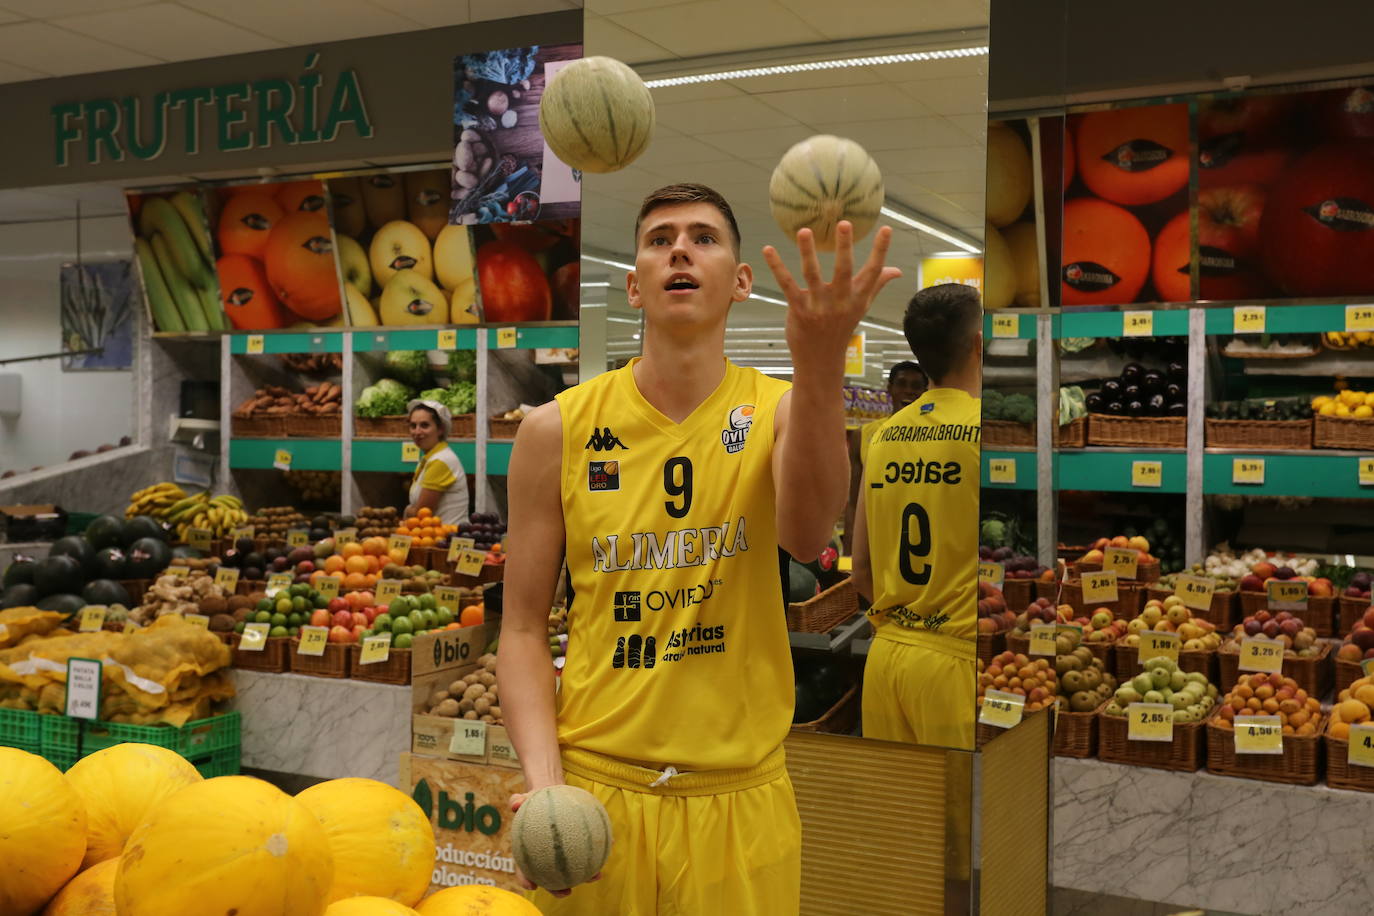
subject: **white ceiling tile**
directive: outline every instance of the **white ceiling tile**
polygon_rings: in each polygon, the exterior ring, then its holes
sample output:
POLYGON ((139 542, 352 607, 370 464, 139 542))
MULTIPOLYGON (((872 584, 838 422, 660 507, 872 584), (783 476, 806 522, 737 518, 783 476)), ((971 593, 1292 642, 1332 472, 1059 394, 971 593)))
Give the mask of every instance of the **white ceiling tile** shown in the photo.
POLYGON ((787 126, 764 129, 698 134, 696 139, 746 160, 772 160, 774 164, 793 145, 815 134, 815 131, 803 125, 793 123, 787 126))
POLYGON ((466 24, 471 21, 468 0, 371 0, 375 5, 385 10, 430 27, 441 27, 466 24))
POLYGON ((580 3, 573 3, 568 0, 469 0, 471 21, 475 22, 547 13, 581 7, 580 3))
POLYGON ((792 118, 748 96, 683 102, 656 106, 656 116, 674 129, 688 135, 710 132, 721 132, 736 129, 781 127, 796 124, 792 118))
POLYGON ((947 119, 935 117, 899 119, 887 121, 868 121, 834 125, 833 133, 851 138, 869 150, 904 150, 967 144, 971 139, 947 119))
MULTIPOLYGON (((319 7, 273 0, 233 0, 231 19, 239 26, 277 39, 289 45, 304 45, 415 30, 420 24, 396 13, 385 10, 364 0, 329 0, 326 12, 319 7)), ((215 16, 226 17, 223 0, 180 0, 181 4, 215 16)))
POLYGON ((838 8, 832 0, 788 0, 788 4, 795 14, 809 23, 829 39, 857 38, 878 35, 896 35, 967 28, 988 27, 988 3, 963 0, 865 0, 838 8))
POLYGON ((942 115, 981 114, 986 113, 987 103, 986 82, 973 78, 944 78, 940 79, 906 81, 897 85, 900 90, 919 101, 931 112, 942 115))
POLYGON ((584 22, 584 40, 585 54, 589 56, 599 55, 612 57, 632 65, 645 62, 661 60, 675 56, 666 49, 620 26, 608 19, 588 13, 584 22))
POLYGON ((823 40, 820 33, 790 14, 784 5, 766 0, 752 0, 744 4, 737 0, 698 0, 686 5, 627 12, 614 17, 619 25, 683 57, 741 51, 759 47, 761 38, 770 46, 811 43, 823 40))
POLYGON ((985 145, 986 140, 987 118, 985 114, 949 115, 946 120, 962 130, 978 144, 985 145))
POLYGON ((652 88, 651 93, 656 105, 667 105, 684 102, 743 96, 749 94, 734 84, 722 81, 680 86, 662 87, 652 88))
POLYGON ((953 146, 875 151, 870 152, 884 174, 904 174, 958 170, 974 171, 981 175, 984 171, 985 148, 966 138, 960 145, 953 146))
POLYGON ((588 0, 586 6, 587 12, 610 17, 629 12, 677 5, 688 6, 696 0, 588 0))
POLYGON ((730 153, 704 143, 693 138, 677 135, 665 135, 657 131, 650 147, 635 161, 635 166, 652 170, 659 170, 663 167, 686 163, 717 162, 732 158, 730 153))
POLYGON ((167 61, 194 59, 244 53, 283 46, 281 42, 172 3, 158 3, 131 9, 83 15, 51 21, 54 25, 167 61), (187 35, 195 35, 194 41, 187 41, 187 35))
POLYGON ((886 64, 880 66, 886 79, 895 83, 912 80, 921 80, 955 78, 981 78, 986 84, 987 74, 987 57, 983 56, 886 64))
POLYGON ((30 19, 46 19, 136 7, 152 1, 150 0, 6 0, 3 5, 5 14, 30 19))
POLYGON ((973 192, 982 193, 985 188, 985 177, 981 168, 970 168, 958 171, 925 172, 901 176, 906 180, 926 191, 937 193, 962 193, 973 192))
POLYGON ((41 22, 25 22, 0 27, 0 61, 52 75, 66 75, 151 65, 161 62, 156 58, 121 48, 41 22))
POLYGON ((26 17, 20 14, 0 9, 0 24, 23 21, 26 17))
POLYGON ((731 83, 741 89, 755 95, 791 90, 824 89, 839 86, 862 85, 886 82, 879 67, 846 67, 830 70, 810 71, 754 77, 739 80, 731 83))
POLYGON ((759 94, 752 97, 802 123, 813 125, 924 116, 929 113, 919 102, 892 86, 884 84, 797 90, 759 94))
POLYGON ((0 83, 17 82, 41 78, 50 74, 0 61, 0 83))

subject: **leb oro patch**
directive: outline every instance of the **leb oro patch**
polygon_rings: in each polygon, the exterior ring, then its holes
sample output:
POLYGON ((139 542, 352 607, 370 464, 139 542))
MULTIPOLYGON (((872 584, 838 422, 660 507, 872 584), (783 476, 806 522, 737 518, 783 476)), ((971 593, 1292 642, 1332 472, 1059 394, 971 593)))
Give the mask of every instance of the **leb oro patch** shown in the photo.
POLYGON ((589 491, 618 491, 620 487, 620 462, 616 460, 607 460, 605 461, 590 461, 588 471, 588 485, 589 491))

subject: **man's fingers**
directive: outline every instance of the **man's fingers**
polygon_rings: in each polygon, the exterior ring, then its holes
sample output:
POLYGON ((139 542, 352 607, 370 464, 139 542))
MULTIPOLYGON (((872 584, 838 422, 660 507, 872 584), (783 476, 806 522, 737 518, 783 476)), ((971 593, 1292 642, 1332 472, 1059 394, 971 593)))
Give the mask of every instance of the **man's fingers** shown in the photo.
POLYGON ((509 807, 512 812, 516 812, 523 803, 527 799, 528 795, 524 793, 511 794, 509 801, 509 807))
POLYGON ((847 289, 853 274, 853 226, 848 220, 841 220, 836 226, 836 243, 834 269, 832 283, 842 289, 847 289))
POLYGON ((790 301, 800 298, 802 293, 795 280, 783 261, 777 249, 770 245, 764 247, 763 254, 765 261, 772 272, 781 290, 790 301))
POLYGON ((876 273, 884 266, 893 235, 891 226, 881 226, 877 232, 864 269, 876 273))
POLYGON ((893 267, 884 267, 872 291, 869 301, 876 297, 887 284, 893 280, 899 278, 904 275, 899 268, 893 267))
POLYGON ((802 260, 802 273, 809 290, 814 291, 819 290, 823 284, 814 236, 810 228, 802 228, 797 235, 797 242, 802 260))

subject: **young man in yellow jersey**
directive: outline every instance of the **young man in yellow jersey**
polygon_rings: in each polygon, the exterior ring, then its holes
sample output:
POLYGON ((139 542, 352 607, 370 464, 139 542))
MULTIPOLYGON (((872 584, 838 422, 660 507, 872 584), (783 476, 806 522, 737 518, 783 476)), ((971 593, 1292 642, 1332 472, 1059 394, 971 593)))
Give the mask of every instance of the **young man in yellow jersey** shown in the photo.
POLYGON ((674 185, 646 198, 635 227, 635 270, 626 277, 629 302, 644 312, 643 357, 564 392, 526 417, 517 435, 509 471, 509 550, 499 662, 504 715, 531 791, 565 782, 591 791, 608 808, 615 842, 600 879, 563 898, 539 891, 534 898, 545 914, 771 916, 798 912, 800 827, 781 747, 791 722, 794 689, 775 545, 809 561, 825 546, 844 503, 847 461, 841 388, 846 342, 878 290, 900 271, 882 266, 892 230, 879 229, 868 263, 854 272, 851 228, 842 222, 832 280, 823 281, 810 231, 798 233, 806 290, 799 287, 772 247, 763 252, 788 300, 786 334, 794 365, 793 385, 730 364, 723 352, 730 305, 750 298, 753 271, 739 260, 739 233, 727 201, 701 185, 674 185), (573 588, 567 660, 556 691, 545 622, 565 556, 573 588))
MULTIPOLYGON (((886 418, 865 423, 849 435, 851 473, 848 504, 845 512, 843 544, 852 556, 854 521, 861 491, 861 476, 862 468, 873 433, 886 418)), ((887 389, 894 414, 915 400, 928 388, 928 378, 918 364, 909 360, 903 360, 891 367, 888 374, 887 389)))
POLYGON ((858 509, 853 567, 856 588, 873 606, 867 611, 876 631, 866 663, 862 707, 863 729, 865 737, 973 750, 974 744, 978 513, 980 490, 981 309, 977 291, 967 285, 943 284, 918 291, 904 316, 904 331, 911 348, 930 378, 931 387, 918 399, 886 420, 874 434, 863 470, 863 496, 858 509))

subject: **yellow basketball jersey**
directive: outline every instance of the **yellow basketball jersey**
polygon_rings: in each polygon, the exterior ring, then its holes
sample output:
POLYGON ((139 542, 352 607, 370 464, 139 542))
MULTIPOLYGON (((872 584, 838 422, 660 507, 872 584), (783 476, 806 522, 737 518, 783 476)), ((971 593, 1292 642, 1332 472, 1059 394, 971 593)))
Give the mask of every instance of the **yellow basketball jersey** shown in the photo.
POLYGON ((887 628, 893 637, 972 657, 976 640, 977 542, 980 477, 980 401, 957 389, 934 388, 887 420, 873 435, 863 473, 870 562, 873 572, 874 602, 868 613, 880 634, 887 628))
POLYGON ((671 422, 643 398, 633 378, 634 362, 557 395, 563 432, 562 491, 567 558, 574 594, 568 621, 568 653, 559 696, 558 729, 560 744, 634 762, 693 771, 753 767, 782 742, 792 721, 794 687, 779 571, 772 466, 775 408, 789 384, 728 363, 720 386, 681 424, 671 422))

